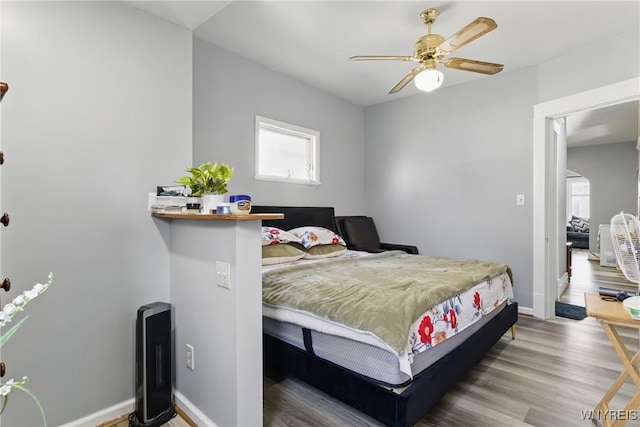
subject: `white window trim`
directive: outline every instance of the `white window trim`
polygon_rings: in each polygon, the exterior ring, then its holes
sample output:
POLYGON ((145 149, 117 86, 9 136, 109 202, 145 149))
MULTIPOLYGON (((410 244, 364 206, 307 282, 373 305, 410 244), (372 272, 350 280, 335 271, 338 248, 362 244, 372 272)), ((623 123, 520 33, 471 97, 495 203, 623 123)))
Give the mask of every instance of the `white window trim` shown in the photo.
POLYGON ((320 177, 319 173, 320 167, 320 158, 319 154, 320 134, 318 131, 256 115, 255 124, 255 151, 254 180, 277 182, 311 185, 320 185, 320 177), (284 178, 285 177, 259 174, 259 136, 261 128, 265 128, 311 139, 312 163, 309 165, 312 170, 312 179, 284 178))

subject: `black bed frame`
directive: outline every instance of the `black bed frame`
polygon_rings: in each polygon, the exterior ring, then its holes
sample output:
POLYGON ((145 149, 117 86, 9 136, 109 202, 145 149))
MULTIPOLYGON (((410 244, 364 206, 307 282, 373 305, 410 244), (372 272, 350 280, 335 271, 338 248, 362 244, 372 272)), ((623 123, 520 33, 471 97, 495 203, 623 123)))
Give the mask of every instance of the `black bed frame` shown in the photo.
MULTIPOLYGON (((416 424, 460 378, 480 361, 488 350, 517 322, 518 304, 514 303, 507 305, 481 328, 442 358, 416 376, 412 382, 400 393, 394 392, 361 375, 318 357, 311 353, 288 344, 267 334, 263 334, 264 358, 264 370, 266 375, 277 380, 287 376, 293 376, 340 400, 356 409, 389 426, 400 427, 408 427, 416 424)), ((284 213, 284 220, 264 221, 263 225, 273 226, 286 230, 306 225, 317 225, 336 231, 335 216, 333 207, 304 207, 252 206, 252 213, 284 213)))

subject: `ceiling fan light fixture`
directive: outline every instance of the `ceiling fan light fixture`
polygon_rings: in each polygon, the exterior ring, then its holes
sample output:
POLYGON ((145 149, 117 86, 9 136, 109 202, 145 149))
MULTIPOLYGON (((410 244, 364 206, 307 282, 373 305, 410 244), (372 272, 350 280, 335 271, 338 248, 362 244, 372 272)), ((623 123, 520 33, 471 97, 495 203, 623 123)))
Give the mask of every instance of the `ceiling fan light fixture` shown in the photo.
POLYGON ((427 69, 417 74, 414 80, 415 85, 418 89, 423 91, 430 92, 438 88, 442 85, 444 78, 443 73, 436 69, 427 69))

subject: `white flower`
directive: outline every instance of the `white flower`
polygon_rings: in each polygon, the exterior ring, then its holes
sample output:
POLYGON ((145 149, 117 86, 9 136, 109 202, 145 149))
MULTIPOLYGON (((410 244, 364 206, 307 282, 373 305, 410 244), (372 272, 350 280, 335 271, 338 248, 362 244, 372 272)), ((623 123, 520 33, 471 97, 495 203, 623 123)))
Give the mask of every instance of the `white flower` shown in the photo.
POLYGON ((9 316, 13 314, 16 310, 16 306, 12 303, 9 303, 4 306, 3 311, 5 314, 9 316))
POLYGON ((7 396, 12 390, 18 386, 23 386, 28 381, 28 377, 24 376, 21 381, 17 381, 13 379, 9 379, 5 384, 0 384, 0 396, 7 396))
MULTIPOLYGON (((36 297, 47 289, 51 285, 53 277, 51 272, 48 277, 49 279, 46 285, 38 283, 30 290, 26 291, 19 295, 10 303, 6 304, 0 312, 0 327, 11 321, 14 316, 19 312, 24 310, 24 306, 32 299, 36 297)), ((8 380, 5 384, 0 383, 0 397, 3 397, 2 406, 0 409, 0 414, 4 410, 9 394, 14 389, 20 389, 29 395, 36 403, 42 416, 45 427, 46 425, 46 419, 42 406, 36 397, 28 390, 23 386, 29 379, 25 376, 22 381, 8 380)), ((16 324, 5 334, 0 334, 0 348, 4 345, 27 318, 26 316, 16 324)))

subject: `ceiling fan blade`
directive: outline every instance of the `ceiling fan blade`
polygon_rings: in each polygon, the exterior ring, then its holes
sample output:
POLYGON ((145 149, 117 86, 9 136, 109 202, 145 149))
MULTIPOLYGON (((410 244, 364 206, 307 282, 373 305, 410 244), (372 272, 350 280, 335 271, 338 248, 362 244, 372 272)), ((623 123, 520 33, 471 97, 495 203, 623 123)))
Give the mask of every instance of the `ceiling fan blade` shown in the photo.
POLYGON ((492 75, 497 73, 503 70, 503 64, 492 63, 488 62, 467 59, 459 58, 451 58, 443 62, 445 67, 457 69, 465 71, 470 71, 485 74, 492 75))
POLYGON ((424 67, 420 66, 413 69, 409 72, 393 87, 389 90, 388 94, 393 94, 400 91, 402 89, 409 83, 413 80, 416 75, 423 71, 424 67))
POLYGON ((372 60, 394 60, 407 61, 411 61, 415 60, 413 56, 388 56, 378 55, 375 55, 371 56, 353 56, 348 59, 355 61, 372 60))
POLYGON ((472 41, 497 28, 497 24, 493 19, 484 17, 479 17, 450 37, 438 46, 439 50, 446 54, 454 51, 472 41))

